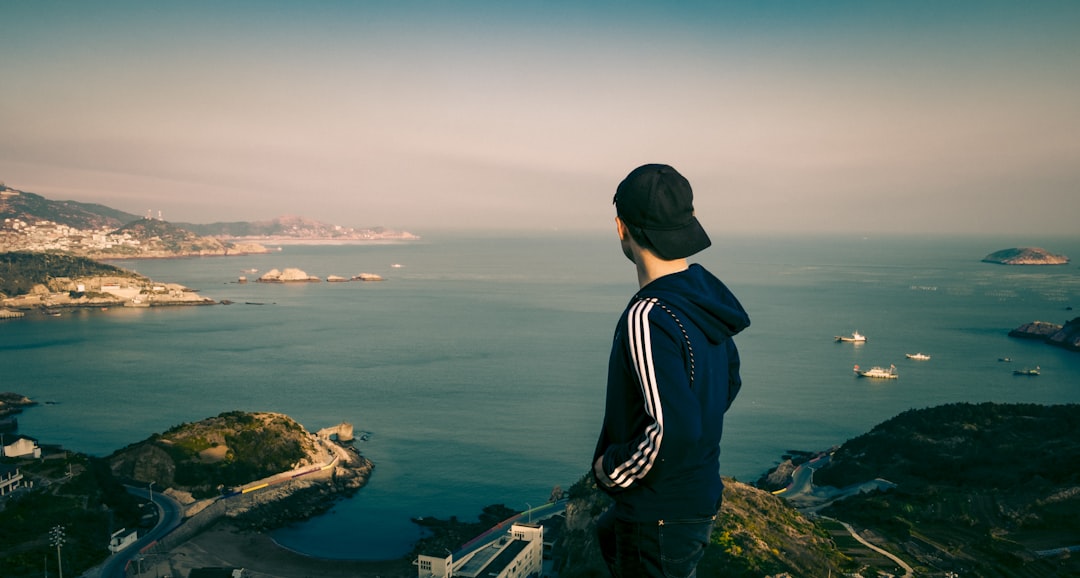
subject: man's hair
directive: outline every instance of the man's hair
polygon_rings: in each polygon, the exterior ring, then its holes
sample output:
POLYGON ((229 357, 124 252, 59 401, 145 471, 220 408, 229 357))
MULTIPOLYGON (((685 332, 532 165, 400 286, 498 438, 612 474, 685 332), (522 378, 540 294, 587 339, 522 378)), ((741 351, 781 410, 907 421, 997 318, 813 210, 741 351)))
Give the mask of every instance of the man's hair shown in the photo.
POLYGON ((643 229, 635 225, 628 223, 624 220, 622 222, 627 229, 631 237, 638 246, 644 249, 647 249, 656 254, 656 251, 648 239, 643 229))

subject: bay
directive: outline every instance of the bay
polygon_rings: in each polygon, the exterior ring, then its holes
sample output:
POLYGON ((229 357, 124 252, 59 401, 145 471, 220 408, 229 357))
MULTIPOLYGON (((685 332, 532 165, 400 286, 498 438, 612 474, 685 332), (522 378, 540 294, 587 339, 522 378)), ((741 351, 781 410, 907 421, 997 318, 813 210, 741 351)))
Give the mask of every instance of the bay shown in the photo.
MULTIPOLYGON (((544 502, 555 484, 566 488, 586 473, 602 412, 607 353, 615 320, 636 286, 633 268, 610 235, 553 234, 541 236, 431 234, 411 243, 285 246, 272 254, 226 258, 124 261, 115 263, 161 281, 178 282, 233 305, 181 308, 87 310, 0 323, 0 388, 47 402, 20 415, 21 431, 46 443, 101 456, 173 426, 234 410, 285 412, 312 431, 346 421, 367 434, 357 447, 377 464, 368 486, 321 517, 275 532, 274 539, 295 550, 326 558, 375 559, 401 556, 421 534, 410 516, 474 518, 483 506, 498 502, 520 510, 544 502), (386 281, 279 285, 235 282, 246 270, 296 267, 317 276, 377 273, 386 281)), ((791 449, 820 450, 840 443, 905 410, 956 402, 1079 403, 1080 354, 1008 337, 1007 331, 1029 321, 1065 322, 1080 299, 1080 270, 1076 266, 1010 267, 980 263, 982 256, 1010 246, 1039 246, 1075 257, 1080 254, 1079 238, 1036 239, 896 237, 714 237, 714 247, 695 258, 723 279, 748 308, 753 325, 736 339, 743 359, 744 389, 727 417, 722 473, 751 483, 791 449), (853 377, 852 365, 897 365, 899 380, 877 381, 853 377), (835 343, 832 337, 858 330, 870 339, 863 345, 835 343), (1013 376, 1012 369, 1040 366, 1038 378, 1013 376), (907 360, 904 353, 930 354, 929 362, 907 360)))

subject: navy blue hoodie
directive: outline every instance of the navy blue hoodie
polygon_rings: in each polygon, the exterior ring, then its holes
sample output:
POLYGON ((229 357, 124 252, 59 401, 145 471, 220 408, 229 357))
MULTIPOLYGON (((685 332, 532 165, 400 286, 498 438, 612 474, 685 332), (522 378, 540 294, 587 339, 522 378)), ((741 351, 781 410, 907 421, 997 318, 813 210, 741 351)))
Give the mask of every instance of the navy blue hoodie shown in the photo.
POLYGON ((605 419, 592 462, 603 456, 602 473, 592 470, 599 486, 615 498, 618 518, 637 522, 712 517, 720 506, 723 487, 719 471, 719 457, 724 415, 741 387, 739 354, 731 337, 750 325, 748 314, 726 286, 700 265, 692 264, 687 270, 655 279, 632 297, 617 326, 609 362, 605 419))

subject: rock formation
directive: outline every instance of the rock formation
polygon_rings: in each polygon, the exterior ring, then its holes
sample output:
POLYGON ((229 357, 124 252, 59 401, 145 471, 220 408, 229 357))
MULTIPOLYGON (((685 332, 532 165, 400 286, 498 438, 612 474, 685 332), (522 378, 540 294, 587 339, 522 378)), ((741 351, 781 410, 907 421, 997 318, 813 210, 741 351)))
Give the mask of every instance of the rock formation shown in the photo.
POLYGON ((269 271, 257 279, 257 282, 268 283, 310 282, 318 282, 322 280, 319 277, 311 276, 299 269, 295 268, 287 268, 282 271, 275 268, 269 271))
POLYGON ((371 273, 360 273, 352 277, 352 280, 359 281, 382 281, 385 279, 383 277, 377 274, 371 273))

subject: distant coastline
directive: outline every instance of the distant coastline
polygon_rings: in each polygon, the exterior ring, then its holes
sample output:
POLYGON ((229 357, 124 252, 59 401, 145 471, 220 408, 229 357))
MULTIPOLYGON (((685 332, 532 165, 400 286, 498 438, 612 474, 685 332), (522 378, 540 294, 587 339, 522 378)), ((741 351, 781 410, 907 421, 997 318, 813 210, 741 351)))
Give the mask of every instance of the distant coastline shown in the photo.
POLYGON ((316 238, 274 237, 234 239, 237 241, 254 242, 271 245, 299 245, 322 246, 347 245, 390 245, 405 244, 420 239, 416 237, 410 239, 400 238, 358 239, 316 238))

